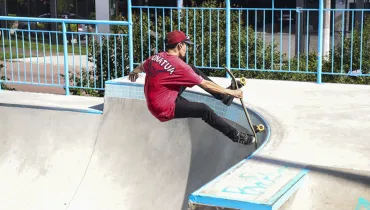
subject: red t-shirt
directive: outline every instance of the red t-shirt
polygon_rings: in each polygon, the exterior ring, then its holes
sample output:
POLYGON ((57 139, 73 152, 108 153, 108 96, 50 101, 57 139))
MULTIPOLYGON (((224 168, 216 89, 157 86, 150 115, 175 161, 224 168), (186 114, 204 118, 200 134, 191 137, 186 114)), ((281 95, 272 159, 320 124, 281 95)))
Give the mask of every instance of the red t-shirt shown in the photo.
POLYGON ((195 73, 192 68, 179 58, 177 56, 171 55, 165 52, 161 52, 148 58, 143 65, 143 70, 146 74, 144 87, 144 91, 149 111, 161 122, 167 121, 173 119, 175 107, 175 101, 178 95, 181 86, 192 87, 195 85, 199 85, 203 80, 203 78, 195 73))

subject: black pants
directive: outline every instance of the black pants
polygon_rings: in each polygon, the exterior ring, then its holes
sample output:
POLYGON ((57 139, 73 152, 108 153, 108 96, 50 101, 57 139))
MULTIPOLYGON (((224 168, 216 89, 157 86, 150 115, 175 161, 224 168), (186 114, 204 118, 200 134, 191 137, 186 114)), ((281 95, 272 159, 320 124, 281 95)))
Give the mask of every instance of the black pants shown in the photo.
MULTIPOLYGON (((200 118, 210 125, 212 127, 223 133, 226 136, 232 139, 237 133, 237 130, 226 122, 223 118, 219 117, 209 106, 203 103, 192 102, 187 100, 181 96, 182 92, 186 89, 186 87, 182 87, 176 100, 175 105, 175 118, 200 118)), ((201 76, 206 80, 211 81, 204 73, 200 71, 195 67, 191 66, 196 73, 201 76)), ((224 95, 215 93, 209 93, 217 99, 222 100, 224 95)))

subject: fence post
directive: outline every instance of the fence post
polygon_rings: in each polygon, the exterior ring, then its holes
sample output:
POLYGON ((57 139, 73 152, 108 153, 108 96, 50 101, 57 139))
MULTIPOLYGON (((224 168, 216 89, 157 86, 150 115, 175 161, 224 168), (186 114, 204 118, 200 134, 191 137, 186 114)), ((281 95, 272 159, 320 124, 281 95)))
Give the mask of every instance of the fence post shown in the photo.
POLYGON ((133 35, 133 31, 132 14, 132 7, 131 0, 128 0, 128 18, 129 26, 128 24, 129 30, 129 38, 128 36, 129 42, 129 64, 130 72, 132 72, 134 68, 133 67, 133 35))
POLYGON ((323 38, 323 22, 324 4, 324 0, 319 0, 319 14, 318 33, 318 58, 317 77, 317 82, 319 85, 322 81, 322 56, 323 38))
POLYGON ((64 64, 65 82, 65 87, 66 95, 68 95, 70 94, 69 87, 69 79, 68 62, 68 50, 67 35, 66 24, 63 20, 62 25, 63 41, 64 59, 64 64))
MULTIPOLYGON (((230 4, 230 0, 226 0, 226 66, 229 70, 231 67, 231 58, 230 51, 231 46, 230 29, 230 24, 231 26, 230 19, 230 12, 231 8, 230 4)), ((226 74, 226 78, 230 78, 230 75, 228 74, 226 74)))
POLYGON ((181 14, 182 4, 182 0, 177 0, 177 4, 178 16, 178 30, 181 30, 181 26, 180 28, 181 22, 181 14))

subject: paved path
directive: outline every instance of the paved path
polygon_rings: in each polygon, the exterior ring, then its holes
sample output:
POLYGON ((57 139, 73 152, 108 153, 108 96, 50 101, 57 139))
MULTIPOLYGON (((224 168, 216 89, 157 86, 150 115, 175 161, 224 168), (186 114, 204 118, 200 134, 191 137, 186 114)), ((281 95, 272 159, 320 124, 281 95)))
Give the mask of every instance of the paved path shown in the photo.
MULTIPOLYGON (((35 85, 25 84, 7 84, 8 87, 21 91, 38 92, 42 93, 65 94, 63 87, 65 83, 63 75, 65 75, 64 64, 64 56, 51 56, 53 57, 25 58, 13 59, 5 62, 5 68, 0 72, 0 76, 6 76, 11 81, 18 83, 32 83, 35 85)), ((93 63, 88 61, 86 56, 74 56, 70 55, 68 58, 68 63, 70 75, 70 78, 73 78, 72 85, 79 86, 77 78, 81 76, 81 72, 86 71, 86 68, 90 69, 93 68, 93 63)), ((92 84, 91 87, 95 87, 92 84)))

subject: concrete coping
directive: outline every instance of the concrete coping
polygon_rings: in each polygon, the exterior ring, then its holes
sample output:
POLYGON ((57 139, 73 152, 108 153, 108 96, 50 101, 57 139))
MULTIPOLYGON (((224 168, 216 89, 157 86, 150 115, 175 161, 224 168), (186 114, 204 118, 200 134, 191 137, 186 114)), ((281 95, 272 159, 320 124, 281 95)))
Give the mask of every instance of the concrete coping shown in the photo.
POLYGON ((70 96, 44 93, 37 93, 17 91, 10 91, 0 90, 0 106, 18 107, 49 110, 68 111, 87 113, 94 114, 103 114, 103 106, 104 100, 103 98, 95 97, 82 96, 68 95, 70 96))

